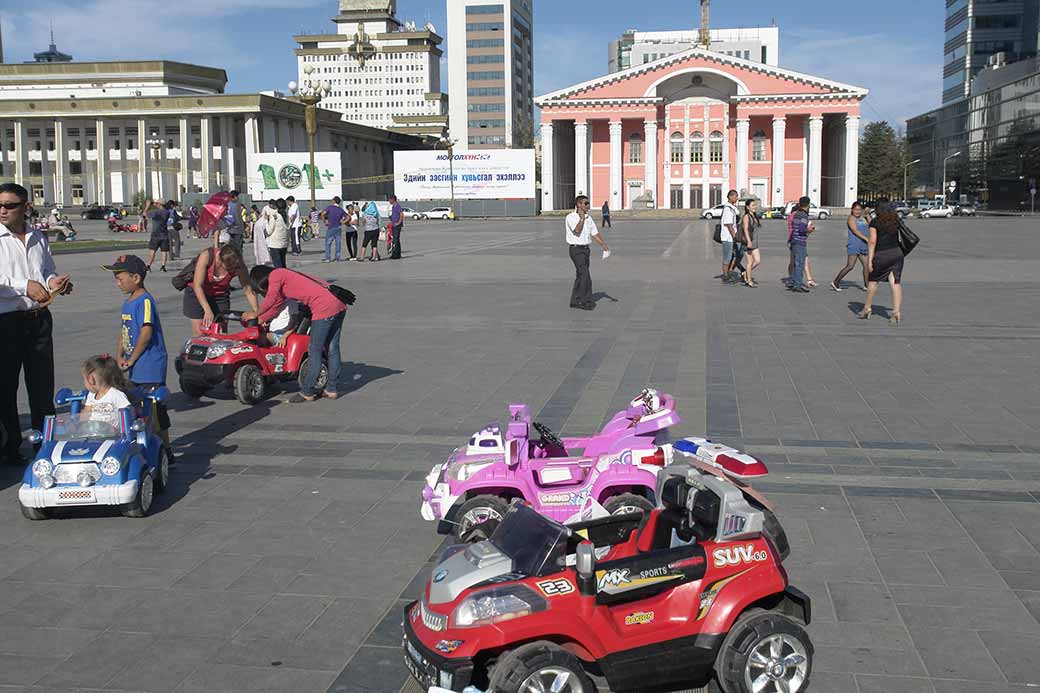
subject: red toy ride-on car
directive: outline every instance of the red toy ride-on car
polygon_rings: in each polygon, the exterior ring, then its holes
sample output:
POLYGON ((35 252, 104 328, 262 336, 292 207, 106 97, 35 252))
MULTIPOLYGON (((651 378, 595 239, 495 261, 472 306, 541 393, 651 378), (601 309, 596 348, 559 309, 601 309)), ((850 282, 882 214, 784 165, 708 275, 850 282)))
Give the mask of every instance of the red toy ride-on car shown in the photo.
MULTIPOLYGON (((310 318, 304 316, 283 345, 273 344, 269 333, 257 325, 255 320, 243 321, 243 331, 231 334, 226 333, 227 319, 241 320, 241 313, 230 312, 226 317, 217 320, 199 336, 190 338, 185 342, 182 353, 174 360, 182 391, 193 398, 199 398, 220 384, 228 384, 242 404, 254 404, 262 400, 273 383, 298 380, 302 388, 303 377, 309 367, 310 318)), ((327 364, 323 358, 315 387, 320 391, 324 389, 328 376, 327 364)))
POLYGON ((803 693, 809 686, 814 648, 805 630, 812 614, 809 597, 789 585, 782 563, 788 552, 787 537, 759 494, 695 459, 662 469, 657 495, 662 505, 647 515, 616 515, 568 525, 558 524, 517 499, 489 541, 448 548, 433 571, 421 600, 404 607, 404 662, 421 685, 460 691, 469 686, 501 693, 540 691, 594 693, 598 690, 652 691, 705 686, 724 693, 803 693))

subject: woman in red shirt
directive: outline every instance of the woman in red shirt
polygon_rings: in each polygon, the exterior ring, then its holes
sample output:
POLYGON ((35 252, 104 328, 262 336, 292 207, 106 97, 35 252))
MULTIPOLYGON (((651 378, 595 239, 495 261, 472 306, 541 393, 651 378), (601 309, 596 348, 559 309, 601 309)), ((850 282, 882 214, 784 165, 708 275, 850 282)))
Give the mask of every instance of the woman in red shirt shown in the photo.
POLYGON ((207 327, 213 322, 217 314, 226 315, 230 310, 230 292, 231 282, 237 278, 253 311, 259 310, 256 298, 246 270, 246 265, 236 248, 228 244, 221 246, 218 251, 212 247, 202 252, 195 260, 193 278, 184 290, 183 307, 183 314, 191 320, 193 337, 200 335, 202 328, 207 327))
MULTIPOLYGON (((331 399, 338 398, 337 387, 341 366, 340 339, 347 306, 329 291, 328 284, 307 275, 289 269, 277 269, 267 266, 256 266, 250 272, 249 277, 254 292, 265 297, 257 314, 245 313, 244 318, 256 317, 261 324, 268 324, 281 310, 286 300, 291 299, 310 309, 312 321, 310 331, 309 364, 321 364, 323 352, 327 349, 328 379, 324 394, 331 399)), ((305 373, 301 393, 293 396, 289 401, 295 403, 315 401, 320 394, 315 389, 319 369, 312 367, 305 373)))

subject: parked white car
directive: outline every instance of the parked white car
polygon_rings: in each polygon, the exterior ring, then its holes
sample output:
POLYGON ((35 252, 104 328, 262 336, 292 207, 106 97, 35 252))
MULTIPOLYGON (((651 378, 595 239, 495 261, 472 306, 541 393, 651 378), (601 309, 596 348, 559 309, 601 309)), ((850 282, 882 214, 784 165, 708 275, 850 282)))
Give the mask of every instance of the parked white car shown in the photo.
POLYGON ((933 208, 925 209, 921 212, 921 218, 952 218, 954 215, 954 208, 947 205, 942 205, 933 208))
POLYGON ((426 211, 421 214, 421 219, 434 219, 449 220, 453 218, 451 209, 448 207, 437 207, 426 211))
MULTIPOLYGON (((832 214, 831 210, 816 206, 815 203, 811 203, 809 210, 809 218, 814 219, 825 220, 831 216, 832 214)), ((797 202, 789 202, 784 209, 784 218, 789 217, 793 210, 797 206, 797 202)))

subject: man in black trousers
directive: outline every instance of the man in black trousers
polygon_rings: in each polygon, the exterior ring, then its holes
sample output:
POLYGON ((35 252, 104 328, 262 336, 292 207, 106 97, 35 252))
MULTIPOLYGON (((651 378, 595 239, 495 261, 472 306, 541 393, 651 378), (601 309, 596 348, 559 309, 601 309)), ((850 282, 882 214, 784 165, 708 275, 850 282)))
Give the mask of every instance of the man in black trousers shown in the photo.
POLYGON ((5 183, 0 186, 0 336, 0 420, 6 433, 4 449, 0 451, 3 463, 26 464, 19 451, 22 439, 17 400, 20 372, 24 369, 33 429, 42 429, 45 416, 54 413, 54 365, 52 331, 52 317, 47 307, 56 293, 68 294, 73 289, 68 274, 58 276, 45 234, 28 228, 26 221, 28 209, 28 191, 19 184, 5 183))
POLYGON ((565 219, 566 235, 570 257, 575 267, 576 275, 571 298, 570 307, 589 311, 594 310, 595 304, 592 299, 592 284, 589 270, 590 260, 590 244, 593 239, 601 246, 605 253, 610 250, 601 237, 593 219, 589 213, 589 197, 582 195, 575 199, 575 212, 570 213, 565 219))

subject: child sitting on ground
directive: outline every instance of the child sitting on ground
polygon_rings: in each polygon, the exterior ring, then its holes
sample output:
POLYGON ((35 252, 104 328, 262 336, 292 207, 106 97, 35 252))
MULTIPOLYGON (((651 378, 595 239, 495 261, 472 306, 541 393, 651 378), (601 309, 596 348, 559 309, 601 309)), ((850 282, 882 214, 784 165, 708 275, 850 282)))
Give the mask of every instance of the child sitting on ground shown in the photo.
POLYGON ((82 374, 85 387, 88 393, 82 412, 82 420, 101 421, 117 427, 119 419, 118 415, 119 409, 132 406, 124 391, 128 389, 126 379, 116 359, 108 355, 87 358, 82 367, 82 374))

